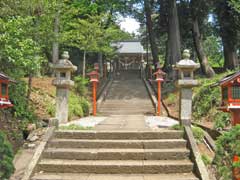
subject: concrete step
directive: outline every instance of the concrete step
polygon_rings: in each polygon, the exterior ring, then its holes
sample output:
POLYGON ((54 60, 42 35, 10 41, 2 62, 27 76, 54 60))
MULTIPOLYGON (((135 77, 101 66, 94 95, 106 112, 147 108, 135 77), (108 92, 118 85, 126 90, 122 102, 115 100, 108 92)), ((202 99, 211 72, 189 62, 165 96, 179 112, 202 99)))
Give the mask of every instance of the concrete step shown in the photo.
POLYGON ((121 149, 119 148, 125 149, 123 148, 149 149, 161 149, 182 148, 186 148, 186 140, 182 139, 159 139, 139 140, 104 140, 84 139, 52 139, 48 145, 48 147, 55 148, 96 148, 94 149, 101 148, 116 148, 121 149))
POLYGON ((105 116, 118 115, 153 115, 155 111, 154 110, 153 108, 152 110, 148 110, 142 111, 144 110, 134 111, 123 111, 125 110, 117 111, 112 110, 114 111, 105 110, 107 111, 99 111, 98 113, 101 115, 105 116))
POLYGON ((44 151, 43 158, 61 159, 78 160, 176 160, 189 159, 190 154, 189 150, 185 149, 131 149, 80 149, 74 148, 76 149, 64 148, 50 148, 44 151))
POLYGON ((135 139, 161 139, 181 139, 183 135, 183 131, 171 130, 149 131, 86 131, 84 130, 80 131, 64 130, 60 130, 55 132, 55 136, 56 138, 73 139, 106 139, 104 140, 111 139, 126 139, 130 140, 135 139))
POLYGON ((191 173, 193 170, 193 163, 188 160, 143 160, 145 161, 137 160, 73 160, 51 159, 42 159, 38 165, 38 172, 43 171, 43 172, 74 173, 87 173, 106 174, 104 173, 111 174, 138 174, 145 173, 150 174, 163 173, 167 174, 172 173, 191 173))
POLYGON ((129 106, 123 106, 113 105, 115 106, 109 105, 104 105, 104 104, 98 109, 101 110, 143 110, 150 109, 154 109, 152 105, 146 106, 141 106, 141 105, 137 107, 129 106))
POLYGON ((31 179, 34 180, 199 180, 194 175, 190 173, 178 174, 91 174, 63 173, 56 173, 58 174, 50 173, 40 173, 42 174, 37 174, 31 179))

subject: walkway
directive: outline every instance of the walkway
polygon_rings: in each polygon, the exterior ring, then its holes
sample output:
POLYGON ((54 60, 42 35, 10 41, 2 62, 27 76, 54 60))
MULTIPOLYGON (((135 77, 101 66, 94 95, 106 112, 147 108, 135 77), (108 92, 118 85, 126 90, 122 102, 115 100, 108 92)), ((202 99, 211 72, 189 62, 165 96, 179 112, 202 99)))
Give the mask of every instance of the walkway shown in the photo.
POLYGON ((131 71, 124 71, 120 72, 120 73, 114 81, 107 96, 106 100, 101 106, 99 112, 99 114, 104 116, 113 115, 150 115, 154 113, 154 109, 146 88, 143 82, 140 78, 140 76, 139 71, 135 71, 133 70, 131 71))

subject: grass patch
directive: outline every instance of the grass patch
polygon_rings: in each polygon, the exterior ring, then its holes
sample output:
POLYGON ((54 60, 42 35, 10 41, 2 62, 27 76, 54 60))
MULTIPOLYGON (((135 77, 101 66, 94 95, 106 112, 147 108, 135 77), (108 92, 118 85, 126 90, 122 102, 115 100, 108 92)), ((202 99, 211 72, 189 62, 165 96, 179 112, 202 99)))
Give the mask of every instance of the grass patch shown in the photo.
POLYGON ((178 124, 171 126, 170 129, 175 130, 184 130, 184 127, 182 125, 178 124))
POLYGON ((60 126, 59 129, 62 130, 91 130, 94 128, 90 127, 85 127, 73 124, 72 124, 68 126, 60 126))

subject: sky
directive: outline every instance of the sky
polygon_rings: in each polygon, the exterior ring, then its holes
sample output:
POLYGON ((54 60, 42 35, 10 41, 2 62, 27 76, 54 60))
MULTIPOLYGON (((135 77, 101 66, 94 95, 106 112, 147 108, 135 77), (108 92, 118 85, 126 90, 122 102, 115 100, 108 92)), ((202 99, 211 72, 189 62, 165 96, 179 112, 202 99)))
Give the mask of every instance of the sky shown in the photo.
POLYGON ((126 31, 130 33, 133 33, 138 34, 137 30, 138 30, 140 26, 138 22, 133 18, 127 17, 128 18, 123 18, 120 23, 121 29, 126 31))

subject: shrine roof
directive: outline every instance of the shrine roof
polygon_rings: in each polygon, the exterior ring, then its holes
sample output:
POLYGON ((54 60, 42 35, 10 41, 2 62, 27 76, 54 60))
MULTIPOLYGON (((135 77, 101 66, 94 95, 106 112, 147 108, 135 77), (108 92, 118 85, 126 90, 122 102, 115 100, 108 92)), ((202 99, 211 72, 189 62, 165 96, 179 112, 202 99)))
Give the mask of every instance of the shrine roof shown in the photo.
POLYGON ((117 48, 117 52, 120 54, 145 54, 146 52, 143 47, 140 41, 136 40, 131 40, 129 41, 124 41, 116 42, 112 43, 112 46, 117 48))
POLYGON ((5 74, 1 72, 0 73, 0 80, 6 80, 14 83, 17 82, 13 80, 5 74))
POLYGON ((233 80, 234 80, 239 77, 240 77, 240 71, 238 72, 236 72, 228 75, 223 78, 216 84, 214 85, 221 85, 219 86, 225 85, 232 81, 233 80))
POLYGON ((11 79, 6 75, 4 73, 0 72, 0 79, 7 80, 11 79))

